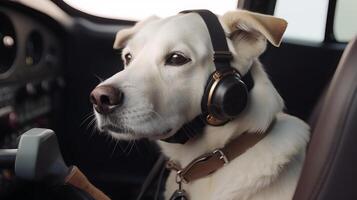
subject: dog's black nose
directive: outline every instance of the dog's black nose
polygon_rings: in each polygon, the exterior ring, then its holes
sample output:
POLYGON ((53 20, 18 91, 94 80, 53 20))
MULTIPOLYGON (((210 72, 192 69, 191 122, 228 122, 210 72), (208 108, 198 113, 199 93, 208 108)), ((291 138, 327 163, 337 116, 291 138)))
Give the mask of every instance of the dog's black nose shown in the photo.
POLYGON ((116 88, 112 86, 106 85, 96 87, 91 93, 90 96, 90 100, 94 107, 97 112, 101 114, 107 114, 113 110, 115 108, 121 105, 122 105, 123 99, 124 97, 123 92, 116 88))

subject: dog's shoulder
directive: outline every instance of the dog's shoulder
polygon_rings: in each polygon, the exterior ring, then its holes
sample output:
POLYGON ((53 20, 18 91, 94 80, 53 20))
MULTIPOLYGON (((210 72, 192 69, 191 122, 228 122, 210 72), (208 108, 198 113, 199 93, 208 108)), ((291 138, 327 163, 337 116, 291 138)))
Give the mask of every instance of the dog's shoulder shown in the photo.
POLYGON ((280 161, 280 165, 285 163, 289 163, 293 157, 300 154, 304 154, 307 144, 310 138, 310 129, 309 125, 302 120, 296 117, 283 113, 278 113, 276 117, 276 122, 272 128, 267 134, 266 138, 263 139, 262 144, 263 148, 269 149, 271 150, 270 155, 276 157, 275 159, 280 161))
POLYGON ((305 143, 309 140, 310 134, 310 129, 309 125, 302 120, 294 116, 284 113, 278 113, 276 117, 276 122, 271 132, 272 132, 276 134, 285 134, 290 135, 296 139, 298 138, 303 139, 305 143))
POLYGON ((249 196, 253 199, 260 199, 261 194, 258 192, 264 190, 263 195, 267 199, 288 199, 286 198, 279 198, 293 195, 294 187, 297 182, 299 173, 302 165, 305 149, 309 139, 309 126, 303 121, 293 116, 282 113, 276 114, 276 121, 273 126, 266 134, 263 140, 250 149, 240 157, 234 160, 219 172, 220 176, 218 182, 226 186, 220 187, 212 193, 214 197, 223 196, 226 198, 231 197, 248 198, 249 196))

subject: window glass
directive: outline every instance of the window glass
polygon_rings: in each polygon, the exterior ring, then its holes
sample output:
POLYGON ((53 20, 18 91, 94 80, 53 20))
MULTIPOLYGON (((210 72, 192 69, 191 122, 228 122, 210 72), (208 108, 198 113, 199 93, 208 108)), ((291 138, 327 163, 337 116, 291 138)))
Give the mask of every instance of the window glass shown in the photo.
MULTIPOLYGON (((328 0, 277 0, 274 15, 285 19, 288 21, 288 25, 284 38, 304 41, 315 42, 323 42, 324 38, 328 6, 328 0)), ((350 0, 355 1, 357 0, 350 0)))
POLYGON ((222 14, 230 10, 236 9, 238 4, 238 0, 168 0, 84 0, 64 0, 67 4, 77 9, 90 14, 102 17, 111 18, 130 20, 139 20, 152 15, 156 15, 162 17, 166 17, 177 13, 183 10, 192 9, 208 9, 218 14, 222 14))
POLYGON ((336 6, 334 25, 334 32, 336 40, 343 42, 346 42, 353 38, 357 33, 357 0, 338 0, 336 6))

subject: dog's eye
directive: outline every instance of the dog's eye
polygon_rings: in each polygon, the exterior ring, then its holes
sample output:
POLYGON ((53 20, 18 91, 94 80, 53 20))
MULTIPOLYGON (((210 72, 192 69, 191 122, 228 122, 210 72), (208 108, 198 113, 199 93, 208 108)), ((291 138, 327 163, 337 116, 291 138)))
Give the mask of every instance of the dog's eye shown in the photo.
POLYGON ((175 53, 170 53, 166 58, 165 65, 178 66, 183 65, 191 61, 191 59, 184 56, 183 53, 179 52, 173 52, 175 53))
POLYGON ((124 55, 124 59, 125 65, 127 65, 131 62, 132 56, 130 53, 128 53, 124 55))

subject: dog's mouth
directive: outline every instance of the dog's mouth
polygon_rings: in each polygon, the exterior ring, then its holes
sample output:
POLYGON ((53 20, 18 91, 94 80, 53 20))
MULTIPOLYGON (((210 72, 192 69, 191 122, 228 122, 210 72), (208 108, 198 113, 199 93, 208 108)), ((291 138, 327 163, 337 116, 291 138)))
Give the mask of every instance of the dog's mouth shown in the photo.
POLYGON ((110 132, 116 134, 132 136, 136 138, 144 138, 159 139, 163 139, 167 137, 173 129, 170 128, 165 130, 166 131, 151 133, 147 133, 137 132, 132 129, 123 127, 116 126, 111 124, 107 124, 102 126, 101 129, 106 132, 110 132))
POLYGON ((105 131, 110 131, 120 134, 132 134, 135 132, 132 130, 127 128, 119 127, 109 124, 105 125, 100 128, 105 131))

